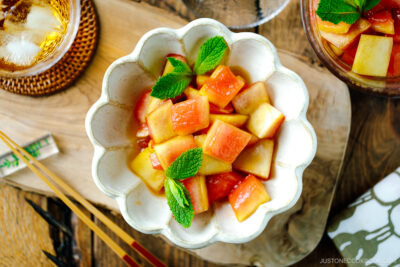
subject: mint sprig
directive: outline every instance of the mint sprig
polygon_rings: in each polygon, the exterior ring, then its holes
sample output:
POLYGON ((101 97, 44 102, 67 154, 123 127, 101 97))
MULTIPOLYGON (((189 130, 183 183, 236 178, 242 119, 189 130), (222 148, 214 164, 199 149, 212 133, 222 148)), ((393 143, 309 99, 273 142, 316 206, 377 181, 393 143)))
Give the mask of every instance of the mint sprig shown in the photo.
POLYGON ((361 17, 362 13, 371 9, 377 5, 381 0, 320 0, 316 14, 324 21, 328 21, 337 24, 343 22, 350 24, 354 23, 361 17))
POLYGON ((201 166, 202 162, 203 153, 201 148, 193 148, 181 154, 169 167, 166 171, 166 176, 175 179, 184 179, 195 176, 201 166))
POLYGON ((166 58, 174 68, 172 72, 160 77, 152 89, 151 96, 161 99, 165 99, 174 98, 182 94, 190 83, 194 75, 203 74, 215 68, 220 63, 224 56, 227 48, 227 45, 222 36, 216 36, 207 40, 200 48, 194 67, 194 72, 186 63, 171 57, 166 58))
POLYGON ((191 76, 185 75, 180 73, 172 72, 160 78, 153 87, 151 94, 151 96, 161 99, 168 99, 173 98, 182 94, 183 92, 189 85, 191 80, 191 76))
POLYGON ((164 182, 165 193, 167 200, 167 202, 174 216, 176 221, 185 227, 190 227, 194 214, 193 207, 191 203, 190 196, 187 190, 179 180, 185 179, 196 175, 202 163, 203 152, 201 148, 193 148, 181 154, 169 167, 166 172, 166 178, 164 182))
POLYGON ((364 8, 363 12, 368 11, 370 10, 378 4, 380 4, 378 3, 382 0, 362 0, 365 2, 364 7, 364 8))
POLYGON ((223 58, 225 54, 226 48, 227 50, 227 45, 223 37, 217 36, 207 40, 200 48, 200 50, 194 66, 194 70, 196 74, 203 74, 215 68, 220 62, 223 58))
POLYGON ((167 186, 172 195, 175 199, 181 208, 189 207, 190 200, 189 202, 188 200, 185 193, 184 188, 180 182, 174 179, 166 179, 166 181, 168 184, 167 186))
POLYGON ((156 83, 152 89, 151 96, 161 99, 166 99, 173 98, 182 94, 189 84, 192 78, 192 71, 190 67, 186 63, 171 57, 168 57, 167 60, 171 63, 174 68, 173 71, 165 75, 158 79, 156 83))
POLYGON ((190 67, 184 62, 176 59, 172 57, 167 57, 167 59, 171 64, 174 68, 172 72, 173 73, 178 73, 184 75, 192 75, 192 71, 190 67))
POLYGON ((181 182, 174 180, 174 183, 170 183, 171 178, 166 178, 164 183, 165 189, 165 193, 167 200, 167 202, 174 217, 176 221, 186 228, 190 226, 194 216, 194 212, 193 207, 190 200, 190 196, 188 192, 181 182), (187 200, 188 205, 183 207, 179 204, 179 197, 173 194, 174 188, 172 187, 178 187, 174 190, 182 190, 184 193, 184 200, 182 198, 181 201, 187 200))

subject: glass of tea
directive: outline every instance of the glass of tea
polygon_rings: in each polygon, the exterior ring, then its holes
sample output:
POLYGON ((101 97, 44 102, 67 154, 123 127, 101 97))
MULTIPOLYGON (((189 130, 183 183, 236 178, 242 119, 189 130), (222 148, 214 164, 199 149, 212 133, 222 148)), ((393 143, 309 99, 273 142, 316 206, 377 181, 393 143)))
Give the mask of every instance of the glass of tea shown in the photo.
POLYGON ((0 76, 13 77, 31 76, 43 72, 51 67, 59 61, 68 50, 73 42, 79 28, 80 16, 80 0, 0 0, 0 76))

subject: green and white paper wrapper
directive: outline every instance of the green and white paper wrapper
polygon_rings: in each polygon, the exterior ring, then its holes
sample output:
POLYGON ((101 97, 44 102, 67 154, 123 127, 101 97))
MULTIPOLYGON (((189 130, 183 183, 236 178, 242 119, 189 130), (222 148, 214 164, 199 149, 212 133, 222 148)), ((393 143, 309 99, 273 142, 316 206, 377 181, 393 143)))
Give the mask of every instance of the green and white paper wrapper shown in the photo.
MULTIPOLYGON (((22 145, 22 146, 31 156, 35 157, 39 161, 49 157, 60 152, 51 134, 47 134, 29 143, 22 145)), ((0 154, 0 178, 5 177, 13 173, 26 167, 25 163, 10 151, 0 154)))
POLYGON ((389 175, 360 197, 332 220, 328 228, 328 235, 334 242, 349 266, 381 266, 400 267, 400 166, 397 170, 389 175))

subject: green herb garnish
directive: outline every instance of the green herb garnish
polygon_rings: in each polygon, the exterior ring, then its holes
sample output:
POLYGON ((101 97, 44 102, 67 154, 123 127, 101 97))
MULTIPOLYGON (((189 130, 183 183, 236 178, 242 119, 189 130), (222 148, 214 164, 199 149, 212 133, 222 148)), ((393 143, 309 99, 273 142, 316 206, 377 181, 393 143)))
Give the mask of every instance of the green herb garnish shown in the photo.
POLYGON ((191 76, 188 76, 178 73, 171 72, 160 78, 152 88, 151 96, 161 99, 168 99, 173 98, 182 94, 185 89, 187 88, 191 80, 191 76))
POLYGON ((196 175, 202 163, 203 152, 201 148, 193 148, 181 154, 169 167, 166 171, 166 178, 164 182, 165 193, 168 204, 174 216, 176 221, 185 227, 190 227, 192 221, 194 216, 193 206, 192 206, 189 193, 184 186, 179 180, 185 179, 196 175))
POLYGON ((152 89, 151 96, 161 99, 167 99, 176 97, 182 94, 189 84, 193 76, 199 74, 203 74, 215 68, 220 63, 224 56, 227 48, 227 45, 222 36, 216 36, 207 40, 200 48, 194 67, 194 71, 185 63, 174 58, 170 57, 167 58, 174 68, 172 72, 160 77, 152 89))
POLYGON ((184 179, 195 176, 202 164, 202 158, 203 154, 201 148, 193 148, 181 154, 169 167, 166 172, 166 176, 170 178, 177 179, 184 179))
POLYGON ((361 16, 364 12, 369 10, 376 6, 381 0, 320 0, 316 13, 322 20, 331 22, 335 24, 342 22, 346 23, 351 24, 355 23, 361 16))
POLYGON ((222 36, 217 36, 207 40, 201 47, 197 58, 194 66, 194 70, 196 74, 203 74, 213 69, 217 66, 224 56, 227 46, 222 36))

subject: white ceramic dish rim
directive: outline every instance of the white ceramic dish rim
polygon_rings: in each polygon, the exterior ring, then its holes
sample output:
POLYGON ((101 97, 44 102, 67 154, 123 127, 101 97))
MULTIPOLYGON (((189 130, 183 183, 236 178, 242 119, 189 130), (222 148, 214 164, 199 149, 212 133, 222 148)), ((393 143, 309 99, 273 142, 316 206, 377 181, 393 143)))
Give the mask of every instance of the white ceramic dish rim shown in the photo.
POLYGON ((197 19, 178 29, 164 28, 157 28, 148 32, 140 39, 135 48, 131 53, 114 61, 107 70, 104 76, 101 96, 93 105, 88 112, 85 123, 87 134, 94 147, 94 154, 92 164, 92 173, 94 181, 98 188, 105 194, 116 200, 123 217, 131 226, 140 231, 147 234, 161 234, 175 244, 188 249, 196 249, 211 245, 216 242, 235 243, 244 243, 253 239, 263 232, 268 222, 272 217, 285 211, 293 207, 301 195, 302 189, 302 176, 305 169, 311 162, 316 154, 317 144, 317 140, 315 132, 313 128, 306 118, 306 114, 309 103, 309 98, 307 89, 301 78, 294 72, 282 66, 275 48, 269 40, 255 33, 233 33, 221 23, 211 19, 197 19), (150 37, 156 34, 164 33, 171 34, 181 40, 192 28, 201 25, 210 26, 214 27, 223 32, 225 36, 229 36, 233 43, 240 40, 252 39, 262 43, 270 48, 274 56, 274 64, 275 70, 286 74, 293 78, 300 86, 305 97, 304 105, 297 118, 304 126, 312 137, 312 148, 306 160, 295 168, 295 174, 297 179, 298 185, 295 196, 289 204, 279 209, 272 211, 265 211, 263 222, 257 231, 253 234, 249 236, 237 238, 225 235, 219 231, 210 239, 200 243, 187 243, 175 235, 167 224, 164 228, 150 231, 138 225, 130 218, 127 208, 127 197, 131 191, 135 188, 134 186, 128 190, 121 192, 108 188, 102 184, 97 174, 98 165, 101 159, 107 150, 97 141, 91 128, 91 122, 97 110, 111 100, 108 89, 110 73, 119 65, 125 63, 134 63, 139 62, 139 56, 142 48, 150 37))

